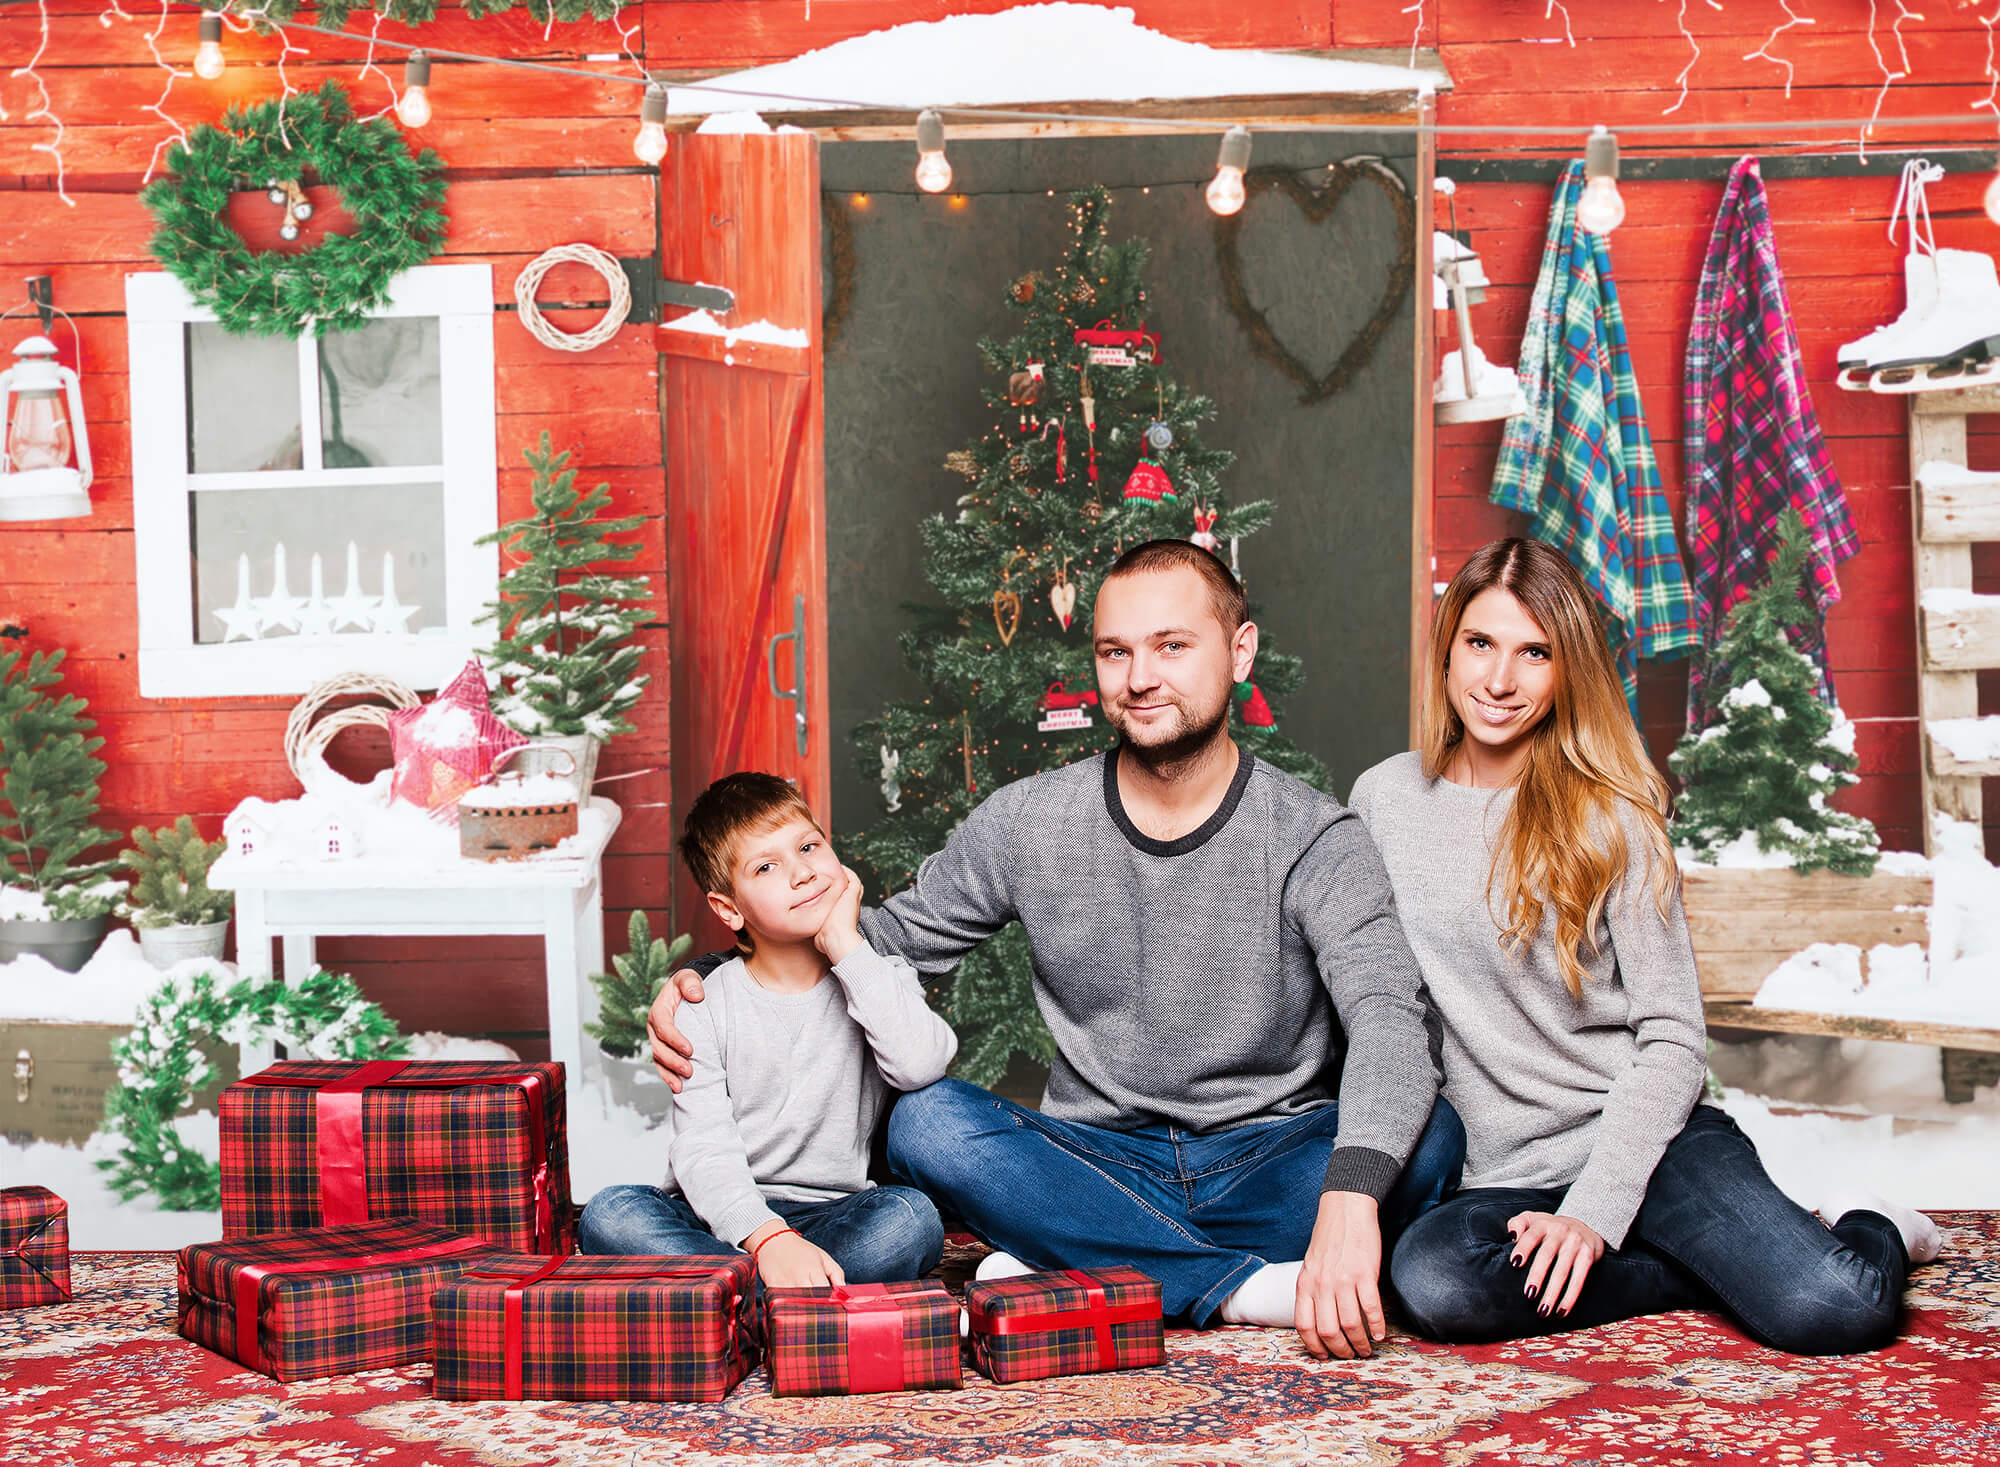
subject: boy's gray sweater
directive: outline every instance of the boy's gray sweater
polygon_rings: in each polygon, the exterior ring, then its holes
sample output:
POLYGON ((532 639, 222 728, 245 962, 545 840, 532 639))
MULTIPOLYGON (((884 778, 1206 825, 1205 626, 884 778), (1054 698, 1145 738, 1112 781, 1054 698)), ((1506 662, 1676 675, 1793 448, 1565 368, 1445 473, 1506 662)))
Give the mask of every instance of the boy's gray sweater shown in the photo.
POLYGON ((1341 803, 1245 752, 1223 804, 1200 828, 1174 841, 1151 840, 1131 823, 1118 794, 1115 751, 1004 786, 981 804, 922 867, 912 887, 862 914, 863 933, 880 952, 900 954, 926 974, 945 973, 973 946, 1018 917, 1029 936, 1036 999, 1058 1047, 1042 1108, 1052 1116, 1116 1130, 1161 1123, 1201 1133, 1296 1115, 1339 1097, 1339 1133, 1324 1185, 1384 1198, 1425 1128, 1439 1085, 1435 1027, 1380 858, 1364 827, 1341 803))

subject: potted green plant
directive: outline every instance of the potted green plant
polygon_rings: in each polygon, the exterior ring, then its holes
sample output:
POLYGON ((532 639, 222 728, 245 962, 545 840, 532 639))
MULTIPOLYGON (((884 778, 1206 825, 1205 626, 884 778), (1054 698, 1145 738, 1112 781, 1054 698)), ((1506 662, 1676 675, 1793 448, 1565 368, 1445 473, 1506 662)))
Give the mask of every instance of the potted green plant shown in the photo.
POLYGON ((171 826, 151 831, 141 826, 131 831, 132 846, 120 858, 136 879, 120 911, 137 929, 142 954, 156 967, 165 969, 190 958, 221 958, 233 905, 233 893, 212 891, 206 880, 210 868, 226 849, 227 840, 203 841, 190 817, 184 814, 171 826))
POLYGON ((654 1000, 693 945, 691 935, 681 934, 671 941, 653 936, 647 915, 634 910, 628 925, 629 952, 613 957, 614 972, 591 975, 599 997, 599 1020, 583 1024, 584 1032, 594 1039, 611 1062, 604 1066, 609 1090, 614 1102, 654 1118, 664 1117, 671 1105, 671 1095, 652 1067, 647 1047, 647 1015, 654 1000))
POLYGON ((33 953, 70 972, 81 968, 100 944, 110 915, 123 895, 124 886, 110 875, 115 860, 84 860, 88 852, 116 838, 94 824, 105 763, 93 756, 103 743, 81 697, 60 692, 62 652, 25 654, 18 646, 0 652, 0 864, 0 962, 33 953))
MULTIPOLYGON (((539 744, 558 746, 573 758, 579 798, 588 799, 602 742, 634 729, 627 716, 650 680, 638 670, 644 652, 633 636, 646 620, 651 590, 643 578, 611 574, 606 567, 635 558, 640 546, 607 538, 636 531, 643 517, 603 518, 610 487, 602 482, 587 492, 577 489, 568 451, 554 453, 547 433, 524 456, 532 471, 533 513, 479 540, 502 546, 509 565, 483 618, 496 626, 496 644, 480 653, 494 687, 493 711, 501 720, 539 744)), ((530 754, 523 757, 530 772, 559 772, 530 754)))

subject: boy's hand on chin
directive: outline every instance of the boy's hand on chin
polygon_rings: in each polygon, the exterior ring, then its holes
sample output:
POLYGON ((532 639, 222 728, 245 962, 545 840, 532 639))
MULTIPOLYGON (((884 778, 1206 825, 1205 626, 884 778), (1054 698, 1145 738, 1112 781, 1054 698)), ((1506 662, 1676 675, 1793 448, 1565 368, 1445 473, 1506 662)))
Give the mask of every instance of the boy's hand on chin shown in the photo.
POLYGON ((815 945, 831 964, 838 965, 862 943, 858 923, 863 887, 861 879, 853 869, 842 865, 841 870, 842 885, 835 895, 824 920, 814 939, 815 945))
POLYGON ((843 1270, 831 1256, 796 1233, 789 1232, 773 1238, 758 1251, 756 1258, 758 1272, 767 1287, 805 1287, 839 1285, 845 1283, 843 1270))

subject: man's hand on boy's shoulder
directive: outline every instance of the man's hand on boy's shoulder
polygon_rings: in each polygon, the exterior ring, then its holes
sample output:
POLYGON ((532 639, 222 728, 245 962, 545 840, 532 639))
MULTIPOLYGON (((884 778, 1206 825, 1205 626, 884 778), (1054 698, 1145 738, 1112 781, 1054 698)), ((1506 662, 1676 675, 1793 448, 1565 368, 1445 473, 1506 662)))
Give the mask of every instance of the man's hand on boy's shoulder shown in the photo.
POLYGON ((674 972, 655 1000, 647 1015, 652 1059, 662 1078, 674 1093, 679 1093, 684 1083, 692 1074, 692 1044, 674 1023, 675 1012, 681 1002, 700 1003, 706 997, 700 974, 694 968, 683 968, 674 972))
POLYGON ((780 1222, 765 1224, 742 1241, 745 1251, 755 1250, 756 1268, 766 1287, 813 1287, 845 1284, 844 1272, 831 1256, 780 1222))
POLYGON ((862 879, 852 868, 842 865, 843 885, 814 939, 815 945, 831 964, 838 965, 854 952, 863 942, 858 925, 863 889, 862 879))

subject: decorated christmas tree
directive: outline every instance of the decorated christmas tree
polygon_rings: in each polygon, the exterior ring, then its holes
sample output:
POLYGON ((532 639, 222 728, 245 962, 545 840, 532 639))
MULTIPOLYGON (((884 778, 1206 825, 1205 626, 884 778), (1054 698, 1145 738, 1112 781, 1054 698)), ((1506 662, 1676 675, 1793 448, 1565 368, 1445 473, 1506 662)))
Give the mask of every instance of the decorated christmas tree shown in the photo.
POLYGON ((1828 801, 1837 790, 1857 782, 1854 726, 1819 697, 1820 678, 1814 664, 1792 646, 1785 629, 1807 610, 1801 594, 1809 541, 1797 511, 1787 511, 1780 524, 1781 540, 1765 581, 1730 612, 1716 648, 1702 725, 1686 733, 1668 763, 1684 784, 1673 827, 1676 842, 1702 862, 1726 862, 1736 856, 1786 857, 1797 870, 1829 869, 1850 874, 1869 874, 1879 858, 1878 838, 1870 821, 1833 809, 1828 801))
POLYGON ((63 652, 25 654, 18 646, 0 652, 0 863, 0 883, 28 894, 15 915, 74 921, 110 913, 124 890, 108 873, 117 865, 115 858, 84 860, 89 851, 117 838, 94 824, 99 809, 99 781, 107 766, 94 756, 105 740, 88 732, 96 726, 80 696, 59 692, 63 652))
MULTIPOLYGON (((1175 383, 1168 369, 1174 344, 1146 331, 1145 242, 1108 242, 1108 193, 1091 187, 1068 200, 1071 234, 1065 259, 1012 281, 1008 302, 1017 319, 1012 336, 977 343, 994 385, 985 392, 993 423, 945 465, 971 482, 955 513, 924 522, 927 579, 944 604, 915 609, 916 623, 900 637, 902 653, 929 693, 919 702, 894 704, 855 731, 862 770, 882 782, 889 813, 861 835, 843 838, 842 852, 859 861, 876 899, 902 888, 974 806, 1003 784, 1088 756, 1116 742, 1097 705, 1090 629, 1097 585, 1121 549, 1155 538, 1188 538, 1235 562, 1241 542, 1272 521, 1268 500, 1231 505, 1221 485, 1234 455, 1202 444, 1198 427, 1214 413, 1212 401, 1175 383)), ((966 956, 939 1005, 962 1038, 957 1073, 976 1084, 994 1083, 1017 1051, 1048 1063, 1054 1048, 1033 1001, 1026 936, 1015 923, 966 956)), ((1298 660, 1278 654, 1265 634, 1251 681, 1238 687, 1230 731, 1258 757, 1319 785, 1326 781, 1321 765, 1278 732, 1276 709, 1301 680, 1298 660)))
POLYGON ((637 530, 643 518, 601 518, 611 496, 605 482, 586 492, 577 489, 568 450, 554 454, 546 431, 538 447, 523 454, 532 471, 533 514, 482 538, 479 544, 498 543, 507 566, 484 618, 497 627, 500 640, 483 654, 494 688, 493 713, 530 738, 552 735, 587 735, 603 740, 634 729, 625 715, 637 702, 650 679, 637 671, 644 651, 632 637, 649 615, 640 604, 652 596, 644 579, 608 574, 602 567, 635 559, 639 545, 608 538, 637 530))

